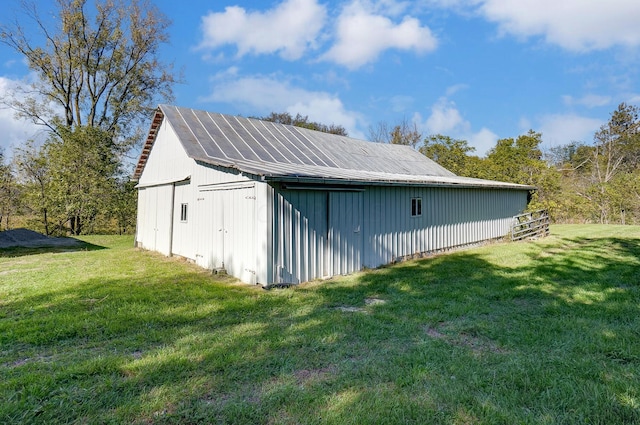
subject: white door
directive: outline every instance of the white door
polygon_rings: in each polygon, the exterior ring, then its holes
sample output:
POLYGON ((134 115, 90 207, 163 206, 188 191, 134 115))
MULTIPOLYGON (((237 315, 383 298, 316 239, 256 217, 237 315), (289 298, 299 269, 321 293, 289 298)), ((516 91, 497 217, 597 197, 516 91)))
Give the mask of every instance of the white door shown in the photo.
POLYGON ((256 217, 255 208, 256 203, 255 186, 237 189, 222 191, 224 209, 222 249, 225 267, 228 273, 247 283, 255 283, 256 279, 255 238, 255 221, 256 217))
POLYGON ((138 240, 143 248, 154 251, 158 251, 166 255, 171 255, 171 245, 173 188, 173 185, 165 185, 140 189, 138 200, 139 204, 137 226, 138 240))
POLYGON ((222 197, 219 191, 208 191, 206 192, 200 192, 196 201, 197 227, 196 235, 197 241, 196 263, 200 266, 211 270, 223 267, 222 249, 223 227, 223 214, 222 197))
POLYGON ((229 189, 207 190, 200 193, 197 200, 198 216, 198 251, 196 257, 197 264, 208 269, 224 268, 228 273, 247 283, 256 283, 255 234, 256 205, 255 186, 229 189))
POLYGON ((166 185, 164 186, 158 186, 155 191, 157 196, 156 201, 155 234, 155 242, 154 250, 168 256, 171 255, 172 221, 173 207, 173 185, 166 185))

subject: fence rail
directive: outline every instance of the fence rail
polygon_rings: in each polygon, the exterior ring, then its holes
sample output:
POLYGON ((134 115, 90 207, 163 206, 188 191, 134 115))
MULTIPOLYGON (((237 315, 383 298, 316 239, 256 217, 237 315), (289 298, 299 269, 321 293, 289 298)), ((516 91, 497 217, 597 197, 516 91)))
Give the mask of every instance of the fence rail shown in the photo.
POLYGON ((547 210, 536 210, 538 211, 529 212, 514 216, 511 234, 511 238, 513 241, 520 240, 527 238, 542 237, 548 236, 550 232, 549 228, 550 220, 547 210))

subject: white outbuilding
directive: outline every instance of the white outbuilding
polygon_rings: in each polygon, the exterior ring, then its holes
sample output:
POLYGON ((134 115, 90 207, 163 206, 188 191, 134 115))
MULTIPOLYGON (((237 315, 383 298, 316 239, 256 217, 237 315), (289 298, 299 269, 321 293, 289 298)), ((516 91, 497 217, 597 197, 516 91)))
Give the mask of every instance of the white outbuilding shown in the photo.
POLYGON ((225 271, 246 283, 264 285, 293 284, 376 267, 405 258, 504 237, 508 234, 514 216, 525 210, 532 187, 501 182, 458 177, 408 146, 379 144, 287 125, 160 104, 156 112, 134 175, 138 182, 138 209, 136 246, 189 259, 208 269, 225 271))

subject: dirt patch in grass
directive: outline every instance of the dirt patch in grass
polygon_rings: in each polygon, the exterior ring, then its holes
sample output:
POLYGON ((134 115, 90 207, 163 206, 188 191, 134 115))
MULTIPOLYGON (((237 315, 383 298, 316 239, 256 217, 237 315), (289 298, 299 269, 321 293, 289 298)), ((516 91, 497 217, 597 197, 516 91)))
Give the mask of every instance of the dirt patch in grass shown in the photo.
POLYGON ((437 324, 436 326, 429 326, 425 327, 425 332, 430 338, 442 340, 452 345, 469 349, 475 354, 479 355, 487 353, 498 354, 506 354, 507 350, 499 346, 494 342, 485 337, 473 335, 465 332, 457 332, 449 329, 446 323, 442 322, 437 324))
POLYGON ((365 306, 363 307, 353 306, 349 306, 345 305, 336 307, 336 309, 345 312, 357 312, 368 313, 366 307, 371 306, 382 305, 386 303, 387 301, 383 299, 370 297, 372 298, 366 298, 364 302, 365 306))
POLYGON ((320 382, 327 380, 331 376, 333 376, 336 372, 336 368, 331 366, 323 368, 317 369, 302 369, 295 372, 294 375, 299 386, 303 386, 320 382))

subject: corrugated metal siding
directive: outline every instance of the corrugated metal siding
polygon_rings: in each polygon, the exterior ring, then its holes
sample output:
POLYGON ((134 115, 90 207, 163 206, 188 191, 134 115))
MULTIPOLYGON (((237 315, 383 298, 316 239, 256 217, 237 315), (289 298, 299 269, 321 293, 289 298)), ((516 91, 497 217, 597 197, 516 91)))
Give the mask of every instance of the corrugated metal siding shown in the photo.
POLYGON ((324 277, 329 275, 329 266, 327 258, 328 246, 328 192, 321 191, 275 190, 274 195, 272 226, 274 268, 273 281, 277 283, 297 283, 324 277))
POLYGON ((393 261, 398 258, 426 252, 430 252, 502 237, 508 234, 512 218, 526 207, 528 192, 485 189, 411 188, 376 187, 365 191, 365 205, 364 266, 375 267, 393 261), (411 217, 411 198, 422 198, 422 216, 411 217))
POLYGON ((275 189, 273 214, 274 282, 298 283, 326 276, 349 273, 365 267, 376 267, 407 256, 451 248, 502 237, 508 234, 512 218, 526 207, 528 192, 486 189, 421 188, 417 187, 371 187, 361 192, 275 189), (422 215, 411 217, 411 198, 422 198, 422 215))

